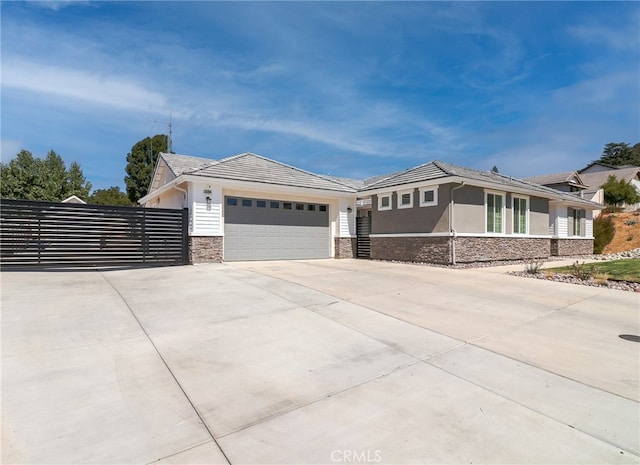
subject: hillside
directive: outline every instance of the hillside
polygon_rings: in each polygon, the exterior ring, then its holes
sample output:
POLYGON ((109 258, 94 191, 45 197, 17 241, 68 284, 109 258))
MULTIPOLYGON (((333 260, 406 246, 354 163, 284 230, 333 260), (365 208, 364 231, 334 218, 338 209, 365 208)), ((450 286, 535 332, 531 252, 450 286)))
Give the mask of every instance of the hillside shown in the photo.
POLYGON ((627 212, 623 213, 604 214, 611 218, 615 227, 615 234, 613 240, 605 248, 603 253, 606 254, 616 253, 640 248, 640 212, 627 212))

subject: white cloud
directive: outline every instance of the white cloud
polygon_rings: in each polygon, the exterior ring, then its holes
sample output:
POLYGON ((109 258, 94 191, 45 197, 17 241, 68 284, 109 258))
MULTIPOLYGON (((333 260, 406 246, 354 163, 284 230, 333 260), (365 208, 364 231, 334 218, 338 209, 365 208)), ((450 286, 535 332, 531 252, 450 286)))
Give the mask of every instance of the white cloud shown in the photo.
POLYGON ((94 104, 112 107, 119 109, 144 112, 149 111, 165 110, 167 106, 167 99, 161 94, 146 89, 139 84, 123 77, 52 66, 19 59, 3 58, 2 88, 11 88, 75 99, 94 104))
POLYGON ((612 49, 623 51, 632 51, 637 52, 638 48, 638 32, 640 25, 636 17, 632 17, 630 21, 626 24, 616 23, 614 28, 610 28, 600 25, 592 24, 569 27, 568 30, 569 34, 586 43, 590 43, 607 46, 612 49))

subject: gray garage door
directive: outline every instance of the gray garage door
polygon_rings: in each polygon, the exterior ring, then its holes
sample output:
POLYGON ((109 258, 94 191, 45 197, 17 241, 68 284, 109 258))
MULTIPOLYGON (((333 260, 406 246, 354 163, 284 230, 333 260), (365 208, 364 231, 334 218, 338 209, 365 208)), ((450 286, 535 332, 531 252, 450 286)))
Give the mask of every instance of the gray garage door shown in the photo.
POLYGON ((248 198, 227 196, 225 201, 224 261, 296 259, 330 258, 330 235, 328 205, 303 202, 295 202, 267 199, 248 198))

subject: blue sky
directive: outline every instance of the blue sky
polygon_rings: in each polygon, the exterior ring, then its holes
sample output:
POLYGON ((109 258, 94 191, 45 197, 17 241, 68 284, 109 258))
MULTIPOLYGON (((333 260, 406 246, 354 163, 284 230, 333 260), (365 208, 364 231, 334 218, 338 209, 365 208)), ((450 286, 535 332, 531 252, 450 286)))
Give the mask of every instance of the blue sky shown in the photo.
POLYGON ((640 2, 176 2, 162 1, 114 2, 1 2, 2 41, 1 154, 5 163, 22 148, 42 157, 52 148, 69 163, 77 160, 96 189, 123 184, 126 155, 134 143, 147 136, 165 132, 171 117, 174 152, 219 159, 242 152, 253 152, 318 173, 360 178, 400 170, 436 159, 478 169, 499 168, 502 173, 520 177, 578 169, 599 157, 606 142, 640 143, 640 2))

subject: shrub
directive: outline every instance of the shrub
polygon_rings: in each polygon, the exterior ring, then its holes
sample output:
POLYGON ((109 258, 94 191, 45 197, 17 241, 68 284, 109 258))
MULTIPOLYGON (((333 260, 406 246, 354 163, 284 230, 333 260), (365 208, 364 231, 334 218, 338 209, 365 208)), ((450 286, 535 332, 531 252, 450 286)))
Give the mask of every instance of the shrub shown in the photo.
POLYGON ((625 209, 622 207, 615 206, 613 205, 609 205, 602 210, 602 213, 608 214, 611 213, 619 213, 623 211, 625 209))
POLYGON ((624 224, 628 226, 633 226, 637 224, 638 224, 638 220, 634 219, 629 219, 631 220, 626 220, 624 224))
POLYGON ((595 273, 594 278, 595 283, 602 285, 606 284, 608 282, 609 278, 609 274, 607 273, 595 273))
POLYGON ((597 272, 597 268, 592 264, 586 264, 584 261, 581 265, 577 260, 572 266, 570 273, 575 277, 582 280, 587 280, 593 277, 597 272))
POLYGON ((535 274, 539 273, 541 269, 544 264, 544 260, 531 260, 524 263, 524 268, 525 272, 531 274, 535 274))
POLYGON ((610 217, 599 215, 593 222, 594 246, 594 253, 601 254, 606 246, 612 241, 615 231, 615 227, 610 217))

